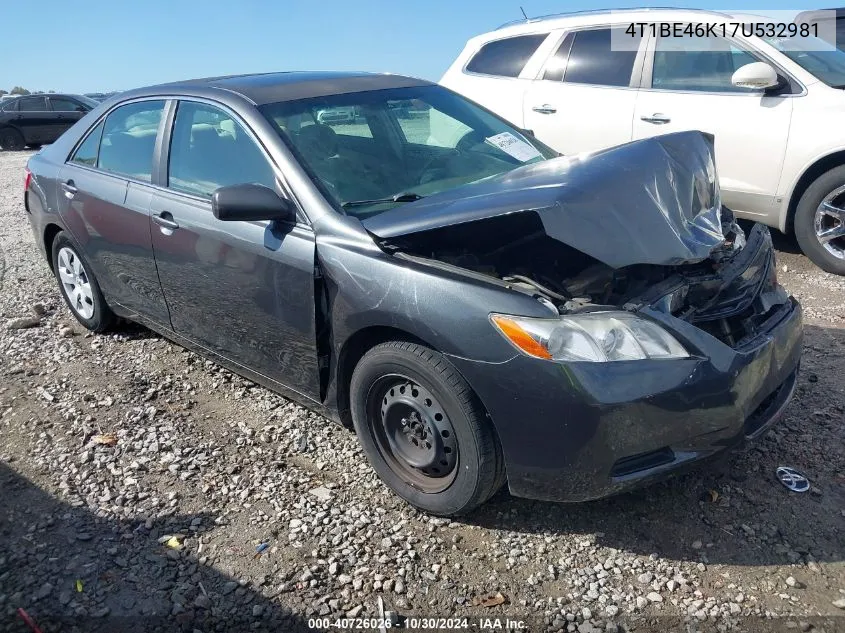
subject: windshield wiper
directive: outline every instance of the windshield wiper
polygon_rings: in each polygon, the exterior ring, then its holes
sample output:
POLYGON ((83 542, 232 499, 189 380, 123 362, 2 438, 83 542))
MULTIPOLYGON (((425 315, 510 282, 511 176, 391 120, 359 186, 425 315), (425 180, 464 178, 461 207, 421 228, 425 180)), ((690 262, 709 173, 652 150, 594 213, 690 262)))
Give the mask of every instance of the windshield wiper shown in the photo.
POLYGON ((341 205, 344 209, 348 208, 373 204, 395 202, 412 202, 423 198, 425 196, 412 192, 401 192, 389 198, 366 200, 359 200, 346 202, 341 205))

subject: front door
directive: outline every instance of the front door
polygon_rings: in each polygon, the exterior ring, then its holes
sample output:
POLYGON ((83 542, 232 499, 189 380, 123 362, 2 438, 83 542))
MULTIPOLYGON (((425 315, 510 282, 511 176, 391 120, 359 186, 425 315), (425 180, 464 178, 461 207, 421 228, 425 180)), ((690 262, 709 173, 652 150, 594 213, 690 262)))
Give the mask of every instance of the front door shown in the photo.
POLYGON ((264 184, 282 193, 270 161, 246 127, 231 112, 209 104, 184 100, 178 106, 171 135, 166 190, 157 192, 152 201, 152 238, 160 279, 170 309, 172 328, 179 334, 235 362, 252 369, 312 399, 319 399, 315 323, 315 243, 313 231, 304 223, 286 225, 275 222, 221 222, 213 216, 210 199, 214 190, 222 186, 246 183, 264 184))
POLYGON ((714 135, 716 162, 724 205, 746 216, 763 220, 768 217, 776 223, 779 207, 775 201, 791 121, 793 102, 789 87, 775 95, 733 86, 731 78, 736 69, 746 64, 762 60, 738 41, 712 36, 657 38, 652 40, 647 56, 642 88, 638 95, 634 120, 634 138, 643 138, 684 130, 700 130, 714 135))
POLYGON ((57 139, 68 129, 84 116, 88 110, 84 105, 70 98, 50 96, 48 100, 51 108, 52 114, 51 128, 49 132, 50 143, 57 139))
POLYGON ((605 148, 630 141, 632 137, 632 121, 637 93, 635 84, 638 80, 639 38, 613 36, 615 41, 625 42, 625 47, 611 47, 613 29, 609 28, 593 28, 568 33, 539 76, 526 91, 524 102, 524 127, 534 133, 537 138, 563 154, 573 154, 605 148))
POLYGON ((155 142, 165 103, 159 100, 132 103, 116 108, 85 137, 61 171, 59 202, 62 216, 71 233, 84 249, 107 299, 118 304, 128 311, 164 325, 169 324, 169 315, 159 282, 152 250, 149 213, 153 192, 151 184, 155 142))

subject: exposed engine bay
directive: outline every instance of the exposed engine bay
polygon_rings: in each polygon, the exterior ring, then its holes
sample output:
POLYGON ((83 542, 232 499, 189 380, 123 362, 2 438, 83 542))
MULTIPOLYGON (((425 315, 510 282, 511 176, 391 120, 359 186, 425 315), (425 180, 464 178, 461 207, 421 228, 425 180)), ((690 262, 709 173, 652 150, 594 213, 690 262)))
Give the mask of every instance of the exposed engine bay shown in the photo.
POLYGON ((491 277, 513 289, 530 295, 558 314, 576 313, 610 307, 634 310, 649 306, 693 323, 732 346, 738 346, 753 336, 778 307, 788 304, 787 294, 777 283, 771 239, 766 227, 755 224, 747 239, 730 210, 723 208, 721 212, 723 243, 712 250, 709 258, 697 263, 671 265, 637 264, 614 268, 548 236, 537 214, 530 212, 506 215, 417 233, 383 242, 387 249, 407 256, 440 262, 491 277))

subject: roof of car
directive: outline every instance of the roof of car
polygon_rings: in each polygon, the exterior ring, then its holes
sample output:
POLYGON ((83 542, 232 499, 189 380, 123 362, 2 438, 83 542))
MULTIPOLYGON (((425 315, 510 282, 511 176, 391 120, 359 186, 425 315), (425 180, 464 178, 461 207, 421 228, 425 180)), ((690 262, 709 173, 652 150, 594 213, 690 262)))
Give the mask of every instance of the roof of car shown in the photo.
POLYGON ((545 30, 578 25, 587 25, 598 21, 602 23, 617 22, 636 22, 655 21, 673 19, 681 19, 685 16, 709 16, 718 20, 732 19, 736 20, 752 17, 748 14, 741 14, 705 9, 693 9, 669 7, 637 7, 633 8, 614 8, 592 9, 554 14, 519 20, 515 20, 504 24, 494 31, 486 34, 488 36, 495 32, 499 36, 502 31, 526 32, 541 29, 545 30))
POLYGON ((242 95, 258 105, 292 100, 366 91, 415 86, 433 85, 432 82, 400 75, 357 72, 309 71, 307 72, 280 72, 213 77, 176 82, 154 86, 140 91, 151 90, 159 92, 165 89, 176 92, 182 89, 190 89, 199 87, 223 89, 242 95))

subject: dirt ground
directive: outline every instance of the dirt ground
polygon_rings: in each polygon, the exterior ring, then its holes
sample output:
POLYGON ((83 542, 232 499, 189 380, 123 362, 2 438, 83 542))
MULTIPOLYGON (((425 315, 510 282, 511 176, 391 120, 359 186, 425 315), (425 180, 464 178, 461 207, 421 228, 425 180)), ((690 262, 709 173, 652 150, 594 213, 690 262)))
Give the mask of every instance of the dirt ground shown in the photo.
POLYGON ((23 167, 29 153, 0 153, 0 631, 31 631, 16 610, 23 608, 43 631, 239 631, 376 630, 383 610, 405 616, 408 629, 494 631, 505 626, 533 631, 796 630, 845 631, 845 280, 819 271, 798 252, 793 239, 776 236, 779 279, 805 307, 805 348, 797 391, 784 420, 756 443, 689 474, 624 496, 587 504, 561 505, 511 498, 506 491, 460 522, 432 518, 408 507, 382 486, 366 463, 353 434, 135 325, 107 335, 89 335, 72 319, 35 244, 22 205, 23 167), (808 494, 794 494, 776 482, 774 471, 783 464, 801 470, 813 484, 808 494), (36 328, 7 329, 10 320, 38 316, 36 328))

